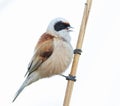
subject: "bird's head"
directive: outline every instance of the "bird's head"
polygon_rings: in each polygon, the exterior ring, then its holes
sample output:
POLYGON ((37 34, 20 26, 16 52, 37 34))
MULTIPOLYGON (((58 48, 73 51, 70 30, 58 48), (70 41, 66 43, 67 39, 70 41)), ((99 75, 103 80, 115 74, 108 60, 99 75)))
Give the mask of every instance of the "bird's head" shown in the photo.
POLYGON ((67 41, 70 41, 69 31, 70 32, 72 27, 71 27, 69 22, 65 19, 61 18, 55 18, 57 19, 53 19, 48 26, 47 31, 47 33, 51 34, 52 36, 59 37, 67 41))

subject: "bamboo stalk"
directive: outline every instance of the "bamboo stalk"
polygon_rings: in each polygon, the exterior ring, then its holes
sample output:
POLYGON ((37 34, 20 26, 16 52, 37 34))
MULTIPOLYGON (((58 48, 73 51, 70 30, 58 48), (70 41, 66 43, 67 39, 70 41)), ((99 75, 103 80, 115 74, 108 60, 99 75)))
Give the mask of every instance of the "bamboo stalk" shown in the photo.
MULTIPOLYGON (((76 48, 77 49, 81 49, 82 47, 84 37, 87 23, 88 18, 92 2, 92 0, 87 0, 87 3, 86 1, 85 6, 82 20, 80 29, 77 43, 76 48)), ((68 80, 66 91, 64 101, 63 106, 69 106, 72 93, 74 84, 74 81, 68 80)), ((74 57, 72 66, 71 70, 70 75, 75 76, 76 75, 77 67, 79 61, 80 55, 79 54, 75 54, 74 57)))

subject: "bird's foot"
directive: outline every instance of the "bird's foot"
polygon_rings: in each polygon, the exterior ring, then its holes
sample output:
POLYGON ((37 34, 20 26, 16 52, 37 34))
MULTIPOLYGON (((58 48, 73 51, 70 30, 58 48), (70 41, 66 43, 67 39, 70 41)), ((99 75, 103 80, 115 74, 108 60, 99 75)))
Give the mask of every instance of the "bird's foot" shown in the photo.
POLYGON ((74 54, 78 54, 81 55, 82 51, 81 49, 75 49, 74 52, 74 54))
POLYGON ((75 82, 76 80, 76 76, 73 76, 69 74, 69 76, 67 76, 60 74, 62 76, 66 78, 66 80, 70 80, 75 82))

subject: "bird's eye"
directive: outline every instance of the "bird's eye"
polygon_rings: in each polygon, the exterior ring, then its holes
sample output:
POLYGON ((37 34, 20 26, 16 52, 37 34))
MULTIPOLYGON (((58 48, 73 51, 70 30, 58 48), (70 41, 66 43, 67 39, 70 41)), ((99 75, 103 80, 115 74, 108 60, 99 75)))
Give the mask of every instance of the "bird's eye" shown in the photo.
POLYGON ((71 26, 70 25, 69 23, 65 23, 61 21, 57 22, 54 26, 54 29, 57 31, 59 31, 67 28, 71 26))

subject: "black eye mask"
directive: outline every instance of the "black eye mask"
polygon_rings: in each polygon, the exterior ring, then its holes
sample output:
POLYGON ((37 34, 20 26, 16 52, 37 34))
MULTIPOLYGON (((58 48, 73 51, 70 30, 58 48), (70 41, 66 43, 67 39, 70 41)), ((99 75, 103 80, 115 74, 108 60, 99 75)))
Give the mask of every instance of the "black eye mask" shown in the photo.
POLYGON ((54 26, 54 28, 56 31, 60 31, 69 27, 70 27, 70 24, 69 23, 65 23, 61 21, 57 22, 54 26))

